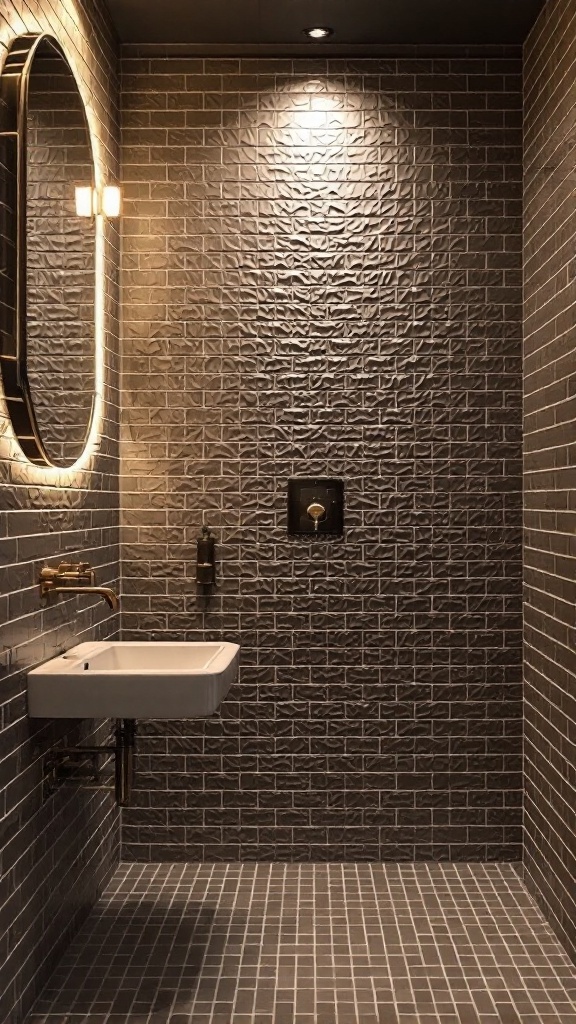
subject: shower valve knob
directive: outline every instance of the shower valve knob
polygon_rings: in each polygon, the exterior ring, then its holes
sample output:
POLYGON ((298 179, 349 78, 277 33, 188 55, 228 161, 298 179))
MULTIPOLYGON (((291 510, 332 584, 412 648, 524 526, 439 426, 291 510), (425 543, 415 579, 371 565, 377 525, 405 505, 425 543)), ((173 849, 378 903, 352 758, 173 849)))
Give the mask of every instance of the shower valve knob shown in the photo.
POLYGON ((318 531, 318 525, 321 519, 325 518, 326 510, 322 504, 314 502, 308 506, 307 511, 308 515, 313 519, 315 531, 318 531))

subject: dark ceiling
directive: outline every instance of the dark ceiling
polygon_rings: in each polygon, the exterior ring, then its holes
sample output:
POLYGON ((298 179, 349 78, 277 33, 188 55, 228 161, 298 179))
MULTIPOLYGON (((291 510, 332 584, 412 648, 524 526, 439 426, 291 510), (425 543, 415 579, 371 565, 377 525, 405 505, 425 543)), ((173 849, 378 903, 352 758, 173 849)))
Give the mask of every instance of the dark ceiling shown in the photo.
POLYGON ((512 44, 522 42, 546 0, 106 0, 121 40, 132 43, 211 45, 251 47, 261 50, 270 47, 275 54, 281 45, 292 53, 296 45, 306 52, 318 52, 319 45, 329 49, 404 44, 436 45, 457 44, 512 44), (303 35, 303 29, 314 25, 328 25, 335 30, 330 40, 322 44, 311 44, 303 35))

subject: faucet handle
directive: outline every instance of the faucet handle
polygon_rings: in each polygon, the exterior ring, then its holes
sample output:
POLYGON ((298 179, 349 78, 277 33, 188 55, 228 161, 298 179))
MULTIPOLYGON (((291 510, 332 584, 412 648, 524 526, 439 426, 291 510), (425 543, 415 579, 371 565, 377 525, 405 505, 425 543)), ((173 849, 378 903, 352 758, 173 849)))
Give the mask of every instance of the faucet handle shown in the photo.
POLYGON ((71 579, 88 578, 93 575, 93 571, 89 563, 82 562, 78 563, 61 562, 58 568, 57 572, 60 577, 71 579))
POLYGON ((56 566, 44 566, 41 571, 40 575, 41 581, 49 581, 54 582, 63 580, 78 581, 83 581, 90 585, 94 585, 95 579, 95 574, 90 564, 85 562, 77 563, 65 562, 61 562, 56 566))
POLYGON ((89 563, 79 563, 77 567, 78 577, 86 581, 91 586, 95 586, 95 572, 89 563))

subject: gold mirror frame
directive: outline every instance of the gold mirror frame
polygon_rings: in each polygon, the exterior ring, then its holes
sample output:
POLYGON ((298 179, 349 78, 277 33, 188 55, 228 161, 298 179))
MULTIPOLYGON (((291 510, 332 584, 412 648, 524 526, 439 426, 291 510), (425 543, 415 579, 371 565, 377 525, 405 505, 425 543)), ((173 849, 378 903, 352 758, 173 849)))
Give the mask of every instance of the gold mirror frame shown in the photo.
POLYGON ((15 168, 16 238, 8 274, 15 283, 14 319, 9 329, 2 328, 0 338, 0 365, 5 401, 16 439, 27 460, 37 466, 67 471, 83 462, 90 440, 94 436, 96 405, 101 388, 98 341, 96 335, 100 326, 100 311, 96 293, 102 247, 100 217, 96 217, 95 240, 96 273, 94 286, 95 328, 94 348, 95 392, 86 431, 83 453, 73 466, 59 466, 50 459, 41 437, 28 380, 27 363, 27 226, 26 206, 27 186, 27 114, 30 74, 35 54, 40 44, 48 42, 66 63, 75 81, 85 112, 95 179, 97 174, 93 137, 84 102, 77 78, 61 45, 50 33, 19 36, 10 47, 0 78, 0 132, 11 167, 15 168))

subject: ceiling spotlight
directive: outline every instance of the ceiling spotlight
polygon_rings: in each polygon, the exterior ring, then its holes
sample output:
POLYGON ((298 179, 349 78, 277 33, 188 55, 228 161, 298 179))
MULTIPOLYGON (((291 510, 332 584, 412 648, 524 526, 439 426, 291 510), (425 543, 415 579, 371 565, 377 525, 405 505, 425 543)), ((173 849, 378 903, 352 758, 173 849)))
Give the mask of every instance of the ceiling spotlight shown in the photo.
POLYGON ((312 27, 304 30, 305 34, 309 36, 311 39, 318 40, 326 38, 333 34, 333 29, 329 27, 312 27))

